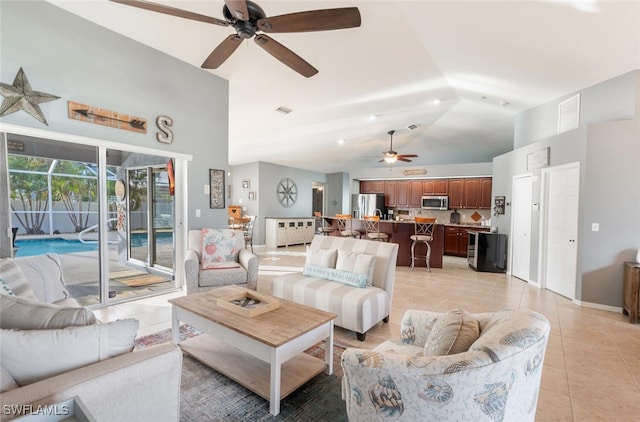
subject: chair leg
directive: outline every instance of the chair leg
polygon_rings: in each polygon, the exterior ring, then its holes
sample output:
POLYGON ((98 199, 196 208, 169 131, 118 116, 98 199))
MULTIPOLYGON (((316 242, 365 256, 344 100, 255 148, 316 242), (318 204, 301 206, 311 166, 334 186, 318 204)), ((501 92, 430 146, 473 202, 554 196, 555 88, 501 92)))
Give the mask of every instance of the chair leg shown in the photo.
POLYGON ((426 265, 429 273, 430 271, 431 273, 430 264, 430 257, 431 251, 430 244, 429 242, 425 242, 425 243, 427 247, 426 261, 426 265))
POLYGON ((358 341, 365 341, 366 333, 359 333, 357 332, 355 333, 358 341))
POLYGON ((415 257, 415 253, 414 248, 415 250, 416 241, 413 241, 411 247, 411 261, 410 270, 413 271, 414 269, 415 257))

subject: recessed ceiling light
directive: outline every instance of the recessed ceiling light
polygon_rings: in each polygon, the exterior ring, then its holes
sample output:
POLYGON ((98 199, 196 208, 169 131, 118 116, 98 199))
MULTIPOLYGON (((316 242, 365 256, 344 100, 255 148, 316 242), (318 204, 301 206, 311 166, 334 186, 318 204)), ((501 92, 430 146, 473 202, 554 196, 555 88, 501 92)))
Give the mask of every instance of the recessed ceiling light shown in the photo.
POLYGON ((277 108, 276 111, 286 115, 287 114, 288 114, 293 111, 287 107, 281 106, 277 108))
POLYGON ((377 116, 373 114, 369 116, 369 120, 376 120, 377 116))
POLYGON ((344 139, 340 139, 337 141, 339 145, 340 143, 341 145, 344 144, 345 140, 344 142, 344 139))
POLYGON ((432 102, 433 105, 439 105, 441 102, 441 100, 439 99, 434 99, 432 102))

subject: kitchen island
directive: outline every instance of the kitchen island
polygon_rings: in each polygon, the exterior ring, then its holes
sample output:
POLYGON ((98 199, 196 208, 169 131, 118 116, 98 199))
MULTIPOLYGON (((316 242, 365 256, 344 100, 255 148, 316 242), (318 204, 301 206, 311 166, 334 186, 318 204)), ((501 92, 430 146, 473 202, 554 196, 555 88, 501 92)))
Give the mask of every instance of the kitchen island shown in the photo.
MULTIPOLYGON (((410 236, 414 234, 414 222, 410 220, 380 220, 380 232, 385 233, 389 235, 389 242, 397 243, 399 245, 397 261, 397 266, 410 266, 411 262, 411 241, 410 236)), ((434 235, 433 239, 430 243, 431 247, 430 268, 443 268, 444 241, 445 237, 444 229, 444 225, 437 223, 434 227, 434 235)), ((362 234, 362 238, 366 240, 365 220, 353 218, 352 221, 352 228, 362 234)), ((335 217, 323 216, 336 230, 335 235, 339 235, 339 231, 337 231, 337 223, 335 217)), ((416 255, 421 256, 426 255, 426 247, 422 244, 416 245, 416 255)), ((414 267, 426 267, 425 259, 417 259, 414 267)))

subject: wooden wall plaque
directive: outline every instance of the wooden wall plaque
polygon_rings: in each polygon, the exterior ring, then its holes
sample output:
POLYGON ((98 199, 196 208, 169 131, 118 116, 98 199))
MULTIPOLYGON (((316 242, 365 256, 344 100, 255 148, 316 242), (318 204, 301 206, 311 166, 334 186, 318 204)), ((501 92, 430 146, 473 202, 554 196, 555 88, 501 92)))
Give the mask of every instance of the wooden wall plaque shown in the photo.
POLYGON ((74 102, 68 101, 68 118, 95 124, 147 134, 147 120, 143 118, 113 111, 106 110, 101 108, 74 102))

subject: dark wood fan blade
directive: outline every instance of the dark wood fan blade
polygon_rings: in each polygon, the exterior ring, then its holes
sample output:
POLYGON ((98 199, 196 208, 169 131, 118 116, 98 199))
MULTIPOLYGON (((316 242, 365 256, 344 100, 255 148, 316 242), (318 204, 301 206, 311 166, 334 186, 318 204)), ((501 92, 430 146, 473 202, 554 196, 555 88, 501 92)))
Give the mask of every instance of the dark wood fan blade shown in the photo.
POLYGON ((225 4, 229 10, 235 18, 240 20, 245 21, 249 20, 249 13, 246 0, 225 0, 225 4))
POLYGON ((178 17, 222 26, 228 26, 229 24, 227 21, 184 10, 158 4, 143 0, 110 0, 110 1, 130 6, 152 11, 178 17))
POLYGON ((359 27, 361 24, 361 18, 360 13, 357 7, 327 9, 294 13, 265 18, 258 20, 257 24, 261 31, 270 33, 299 32, 305 32, 331 30, 359 27))
POLYGON ((318 73, 318 70, 316 69, 303 59, 292 51, 286 47, 264 34, 260 34, 255 36, 254 40, 257 44, 274 57, 298 73, 308 78, 318 73))
POLYGON ((417 158, 418 156, 419 155, 411 154, 402 154, 398 155, 398 157, 411 158, 417 158))
POLYGON ((236 34, 234 34, 229 36, 221 43, 216 47, 203 63, 200 67, 207 69, 216 69, 229 58, 231 54, 235 51, 242 42, 242 38, 236 34))
POLYGON ((412 160, 405 158, 403 157, 405 156, 398 156, 397 159, 399 161, 408 162, 412 162, 412 160))

